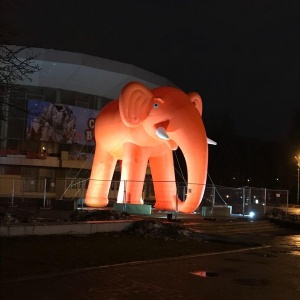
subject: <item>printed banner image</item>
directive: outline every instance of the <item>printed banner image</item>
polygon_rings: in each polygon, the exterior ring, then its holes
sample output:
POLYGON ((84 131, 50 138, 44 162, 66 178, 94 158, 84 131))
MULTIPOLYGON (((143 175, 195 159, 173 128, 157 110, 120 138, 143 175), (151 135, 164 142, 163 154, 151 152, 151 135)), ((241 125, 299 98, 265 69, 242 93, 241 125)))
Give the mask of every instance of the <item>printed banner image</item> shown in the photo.
POLYGON ((95 119, 98 114, 97 110, 88 109, 80 107, 71 106, 57 103, 55 104, 32 99, 28 101, 28 110, 26 130, 26 138, 29 139, 52 142, 65 143, 71 144, 75 143, 91 145, 95 145, 94 132, 94 125, 95 119))

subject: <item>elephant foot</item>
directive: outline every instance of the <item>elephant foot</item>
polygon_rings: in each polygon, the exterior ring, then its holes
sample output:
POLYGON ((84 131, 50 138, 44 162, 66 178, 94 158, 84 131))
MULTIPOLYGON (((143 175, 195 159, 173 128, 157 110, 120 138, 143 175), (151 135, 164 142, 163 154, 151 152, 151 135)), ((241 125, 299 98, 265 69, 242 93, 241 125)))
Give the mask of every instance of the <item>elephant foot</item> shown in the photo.
POLYGON ((85 200, 85 204, 90 207, 99 208, 106 207, 108 204, 108 198, 103 196, 99 196, 101 197, 87 197, 85 200))
POLYGON ((165 202, 163 203, 159 203, 155 204, 154 208, 157 210, 173 211, 177 210, 176 209, 176 205, 173 203, 169 203, 165 202))

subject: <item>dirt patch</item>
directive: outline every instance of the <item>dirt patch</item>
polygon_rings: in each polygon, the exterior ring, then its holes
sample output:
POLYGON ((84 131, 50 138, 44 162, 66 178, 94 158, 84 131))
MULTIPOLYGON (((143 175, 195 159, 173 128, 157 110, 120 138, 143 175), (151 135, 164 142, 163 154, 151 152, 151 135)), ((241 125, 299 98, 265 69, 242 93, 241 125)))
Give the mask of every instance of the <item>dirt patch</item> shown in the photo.
POLYGON ((141 237, 152 238, 161 238, 165 240, 188 241, 192 241, 196 240, 199 241, 203 240, 199 234, 188 228, 181 225, 176 224, 172 223, 166 223, 160 222, 156 220, 142 220, 134 223, 132 227, 128 230, 129 234, 141 237))
POLYGON ((112 210, 76 210, 72 212, 40 211, 21 210, 19 209, 14 212, 0 211, 0 224, 19 224, 23 223, 34 224, 54 222, 80 222, 91 221, 126 220, 130 220, 131 216, 125 212, 120 212, 112 210))

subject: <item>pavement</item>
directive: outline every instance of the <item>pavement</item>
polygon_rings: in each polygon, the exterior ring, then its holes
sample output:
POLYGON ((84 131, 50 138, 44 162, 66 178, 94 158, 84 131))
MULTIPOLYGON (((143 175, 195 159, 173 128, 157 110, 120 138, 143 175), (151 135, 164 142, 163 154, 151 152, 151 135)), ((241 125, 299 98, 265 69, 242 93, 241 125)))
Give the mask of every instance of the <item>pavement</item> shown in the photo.
MULTIPOLYGON (((83 269, 57 274, 1 282, 1 300, 28 299, 58 300, 63 299, 103 299, 107 300, 130 299, 213 299, 254 299, 258 300, 277 299, 293 300, 300 299, 300 236, 298 232, 285 231, 285 235, 262 233, 258 235, 253 233, 243 237, 246 238, 254 238, 262 244, 260 246, 223 252, 185 256, 147 261, 142 261, 83 269)), ((9 208, 16 213, 29 214, 39 217, 63 219, 68 218, 71 212, 47 209, 33 209, 9 208)), ((197 214, 176 216, 187 226, 204 220, 197 214)), ((156 213, 152 217, 166 221, 166 213, 156 213)), ((221 222, 241 222, 239 218, 229 220, 224 218, 221 222)), ((184 247, 183 243, 178 245, 184 247)))
POLYGON ((138 299, 220 299, 224 300, 231 299, 259 300, 274 299, 297 300, 300 296, 300 236, 290 236, 287 240, 281 239, 281 244, 276 243, 265 246, 225 252, 184 256, 175 258, 128 263, 84 269, 48 276, 43 276, 21 280, 10 281, 1 283, 1 299, 41 299, 45 300, 76 299, 105 299, 109 300, 138 299), (293 244, 294 250, 286 248, 286 246, 293 244))

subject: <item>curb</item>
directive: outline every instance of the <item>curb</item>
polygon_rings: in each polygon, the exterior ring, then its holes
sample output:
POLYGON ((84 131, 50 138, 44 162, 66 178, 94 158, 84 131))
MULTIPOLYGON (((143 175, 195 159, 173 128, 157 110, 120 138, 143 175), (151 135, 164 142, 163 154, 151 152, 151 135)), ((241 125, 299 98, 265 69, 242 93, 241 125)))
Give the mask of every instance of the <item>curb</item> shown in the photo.
POLYGON ((120 220, 116 221, 94 221, 75 223, 57 223, 51 224, 47 223, 41 224, 21 224, 0 225, 0 236, 4 237, 11 236, 43 235, 73 234, 91 234, 101 232, 116 232, 126 230, 131 227, 134 221, 132 220, 120 220))

